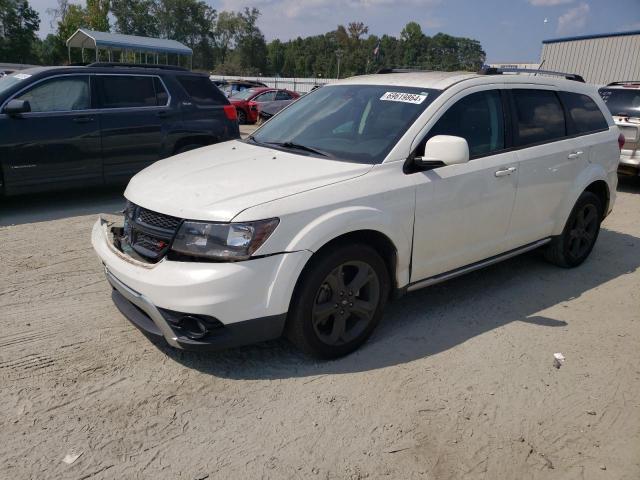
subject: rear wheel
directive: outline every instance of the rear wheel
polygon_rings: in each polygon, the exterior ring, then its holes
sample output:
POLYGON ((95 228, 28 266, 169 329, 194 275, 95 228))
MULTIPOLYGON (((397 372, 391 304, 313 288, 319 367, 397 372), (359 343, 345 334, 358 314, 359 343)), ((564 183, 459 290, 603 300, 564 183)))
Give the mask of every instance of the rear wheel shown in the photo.
POLYGON ((340 357, 352 352, 367 340, 380 320, 389 291, 389 276, 384 262, 375 250, 365 245, 352 245, 338 248, 314 258, 301 277, 292 301, 287 327, 287 335, 291 341, 303 351, 314 356, 327 359, 340 357))
POLYGON ((590 255, 598 236, 603 215, 603 206, 598 196, 590 192, 583 192, 576 203, 569 217, 561 235, 553 239, 545 251, 545 256, 551 263, 568 268, 580 265, 590 255))
POLYGON ((246 123, 247 119, 246 114, 243 110, 238 109, 237 114, 238 123, 242 125, 246 123))

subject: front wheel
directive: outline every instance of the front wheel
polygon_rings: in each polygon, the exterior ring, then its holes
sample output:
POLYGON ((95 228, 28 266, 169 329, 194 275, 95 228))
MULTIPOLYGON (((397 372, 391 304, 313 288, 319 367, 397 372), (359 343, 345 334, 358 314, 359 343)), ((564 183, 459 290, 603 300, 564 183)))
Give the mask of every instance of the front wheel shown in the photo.
POLYGON ((327 359, 343 356, 355 350, 367 340, 379 322, 389 293, 389 275, 384 262, 376 251, 365 245, 342 246, 313 258, 303 273, 294 293, 287 326, 287 337, 298 347, 305 352, 314 356, 327 359))
POLYGON ((592 251, 598 236, 603 215, 603 205, 599 198, 591 192, 583 192, 577 201, 568 219, 562 234, 551 241, 544 254, 547 260, 559 266, 567 268, 575 267, 583 263, 592 251))

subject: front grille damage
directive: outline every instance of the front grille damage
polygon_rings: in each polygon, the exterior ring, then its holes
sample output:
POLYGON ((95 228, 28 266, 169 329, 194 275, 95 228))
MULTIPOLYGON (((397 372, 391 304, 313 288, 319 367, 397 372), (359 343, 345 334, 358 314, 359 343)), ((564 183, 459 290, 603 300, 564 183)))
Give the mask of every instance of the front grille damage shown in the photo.
POLYGON ((155 263, 162 259, 167 253, 171 243, 181 223, 182 219, 148 210, 128 201, 124 213, 124 226, 115 237, 121 251, 135 258, 146 262, 155 263))

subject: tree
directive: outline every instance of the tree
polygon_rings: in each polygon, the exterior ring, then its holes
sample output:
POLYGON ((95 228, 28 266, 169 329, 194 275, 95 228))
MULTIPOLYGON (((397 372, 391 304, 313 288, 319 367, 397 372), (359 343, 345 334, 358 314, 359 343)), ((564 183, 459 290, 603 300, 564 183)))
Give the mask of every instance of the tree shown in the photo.
POLYGON ((116 20, 115 27, 116 31, 123 34, 154 37, 159 36, 157 19, 153 14, 155 8, 155 4, 154 0, 111 0, 111 11, 116 20))
POLYGON ((0 56, 4 61, 20 63, 33 63, 37 61, 37 53, 36 49, 37 41, 36 33, 39 28, 40 21, 38 13, 30 7, 29 3, 25 0, 0 0, 0 56))
POLYGON ((96 31, 107 32, 110 30, 108 15, 110 8, 110 0, 86 0, 87 4, 85 11, 86 23, 89 28, 96 31))

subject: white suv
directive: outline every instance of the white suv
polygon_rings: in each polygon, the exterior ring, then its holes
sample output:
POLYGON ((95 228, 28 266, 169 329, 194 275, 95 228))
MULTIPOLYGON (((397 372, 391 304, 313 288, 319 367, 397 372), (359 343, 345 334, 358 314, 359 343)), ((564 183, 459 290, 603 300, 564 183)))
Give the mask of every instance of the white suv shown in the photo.
POLYGON ((103 262, 116 305, 126 317, 149 336, 163 338, 170 346, 186 349, 216 349, 275 338, 285 333, 302 350, 327 359, 347 354, 363 344, 380 321, 386 300, 542 246, 549 260, 566 268, 582 264, 595 244, 602 219, 611 211, 616 195, 619 132, 597 91, 583 83, 544 76, 426 72, 407 72, 355 77, 318 89, 286 108, 245 140, 204 147, 156 163, 132 178, 125 192, 127 202, 123 224, 115 225, 101 218, 93 227, 92 244, 103 262))
POLYGON ((624 82, 614 82, 598 90, 605 102, 621 132, 621 152, 618 172, 623 175, 631 175, 636 176, 640 175, 640 81, 628 81, 624 82))

